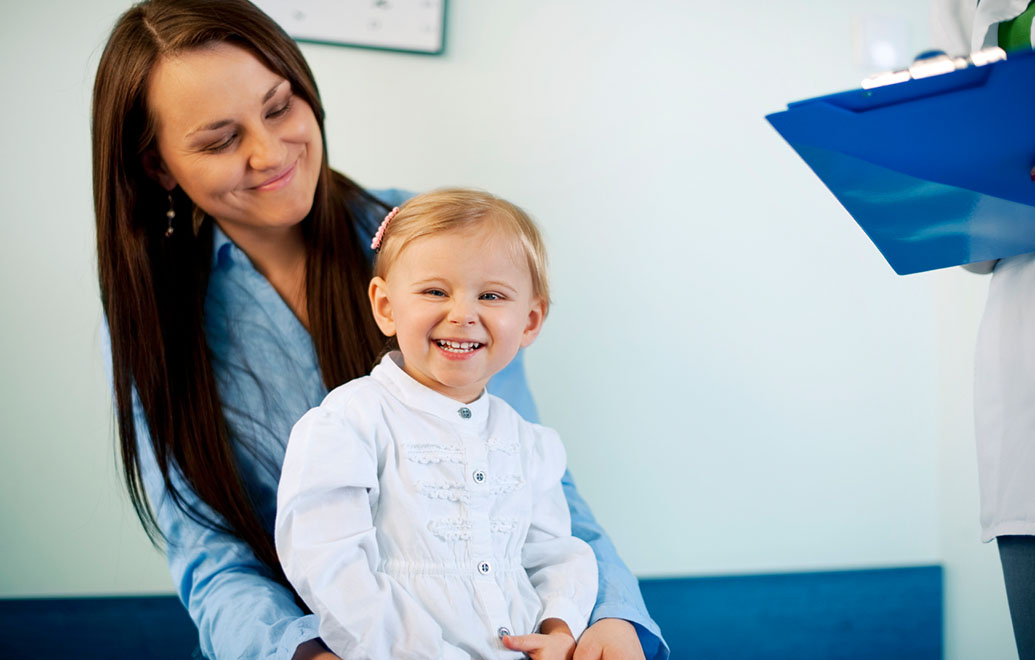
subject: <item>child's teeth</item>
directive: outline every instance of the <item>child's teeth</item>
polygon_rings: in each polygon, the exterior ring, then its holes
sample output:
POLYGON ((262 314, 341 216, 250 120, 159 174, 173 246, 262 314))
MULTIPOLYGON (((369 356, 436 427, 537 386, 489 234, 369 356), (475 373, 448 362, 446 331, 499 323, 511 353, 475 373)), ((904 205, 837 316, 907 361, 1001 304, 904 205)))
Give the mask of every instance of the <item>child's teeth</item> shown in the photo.
POLYGON ((441 340, 438 344, 444 348, 455 350, 461 350, 465 351, 480 348, 481 344, 477 342, 458 342, 446 340, 441 340))

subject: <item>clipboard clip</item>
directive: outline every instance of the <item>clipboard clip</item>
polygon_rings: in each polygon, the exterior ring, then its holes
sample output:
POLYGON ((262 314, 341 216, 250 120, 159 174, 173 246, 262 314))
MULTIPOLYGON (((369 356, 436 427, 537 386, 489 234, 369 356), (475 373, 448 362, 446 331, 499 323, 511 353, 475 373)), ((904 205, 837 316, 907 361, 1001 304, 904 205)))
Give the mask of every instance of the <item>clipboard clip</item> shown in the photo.
POLYGON ((861 86, 865 90, 946 74, 973 66, 979 67, 1007 59, 1006 51, 998 47, 990 47, 976 51, 965 57, 951 57, 941 51, 928 51, 920 54, 907 69, 880 73, 868 77, 862 81, 861 86))

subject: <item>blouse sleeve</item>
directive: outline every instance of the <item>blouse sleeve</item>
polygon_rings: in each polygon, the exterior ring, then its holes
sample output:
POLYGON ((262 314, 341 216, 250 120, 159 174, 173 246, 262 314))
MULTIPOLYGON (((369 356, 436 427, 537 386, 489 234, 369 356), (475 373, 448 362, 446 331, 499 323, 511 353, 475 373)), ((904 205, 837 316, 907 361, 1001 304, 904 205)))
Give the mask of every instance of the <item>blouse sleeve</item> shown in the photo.
MULTIPOLYGON (((669 648, 662 637, 660 629, 648 613, 640 591, 638 581, 625 565, 609 537, 594 517, 588 505, 578 492, 570 472, 566 471, 561 480, 571 519, 572 534, 590 545, 597 559, 598 589, 596 604, 589 620, 591 625, 602 618, 618 618, 634 623, 646 660, 668 660, 669 648)), ((522 351, 516 358, 490 381, 487 390, 505 400, 528 421, 538 422, 538 415, 525 378, 522 351)))
POLYGON ((376 448, 372 439, 350 431, 340 415, 318 407, 305 414, 292 431, 281 475, 275 538, 280 560, 288 577, 304 601, 320 618, 320 637, 334 653, 351 660, 379 660, 393 658, 440 660, 469 659, 468 653, 442 640, 442 628, 406 590, 387 574, 376 570, 380 559, 371 510, 379 495, 376 448))
MULTIPOLYGON (((198 629, 200 648, 205 657, 215 660, 226 658, 268 658, 290 660, 300 644, 318 636, 317 619, 312 615, 303 615, 290 591, 270 577, 264 564, 254 556, 249 546, 235 537, 214 530, 192 519, 175 503, 166 487, 153 453, 148 426, 135 391, 133 397, 134 420, 144 488, 166 542, 166 555, 175 590, 198 629)), ((186 506, 218 519, 186 484, 174 469, 170 475, 186 506)), ((104 361, 111 381, 111 351, 108 330, 105 323, 101 332, 104 361)))
POLYGON ((522 550, 522 563, 543 605, 543 610, 536 628, 547 618, 563 619, 577 640, 585 629, 596 599, 597 587, 597 565, 592 549, 583 541, 572 536, 570 516, 560 479, 565 470, 565 455, 563 447, 555 432, 538 426, 536 446, 532 454, 533 486, 533 507, 530 526, 522 550))

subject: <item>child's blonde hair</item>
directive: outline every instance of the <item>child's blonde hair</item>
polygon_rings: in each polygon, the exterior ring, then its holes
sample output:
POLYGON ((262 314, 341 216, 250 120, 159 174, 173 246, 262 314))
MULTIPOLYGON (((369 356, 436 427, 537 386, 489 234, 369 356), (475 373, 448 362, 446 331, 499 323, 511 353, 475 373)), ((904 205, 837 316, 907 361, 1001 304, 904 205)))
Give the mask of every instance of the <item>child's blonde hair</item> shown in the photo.
POLYGON ((392 264, 409 244, 420 237, 446 232, 468 230, 488 223, 492 229, 503 231, 517 241, 527 261, 533 288, 533 295, 543 302, 545 314, 550 302, 546 252, 542 237, 535 223, 522 209, 507 201, 480 190, 457 188, 444 188, 425 193, 412 198, 399 207, 398 212, 383 229, 374 269, 375 276, 385 278, 392 264))

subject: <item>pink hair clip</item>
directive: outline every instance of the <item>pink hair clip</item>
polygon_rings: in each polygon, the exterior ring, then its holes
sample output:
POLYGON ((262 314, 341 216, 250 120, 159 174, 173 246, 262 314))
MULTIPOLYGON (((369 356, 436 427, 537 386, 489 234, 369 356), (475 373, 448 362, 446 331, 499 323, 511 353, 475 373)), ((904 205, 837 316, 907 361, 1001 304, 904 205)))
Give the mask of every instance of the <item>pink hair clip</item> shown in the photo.
POLYGON ((399 212, 399 207, 394 207, 386 216, 379 227, 371 242, 371 249, 377 251, 381 246, 383 235, 389 223, 399 212))

